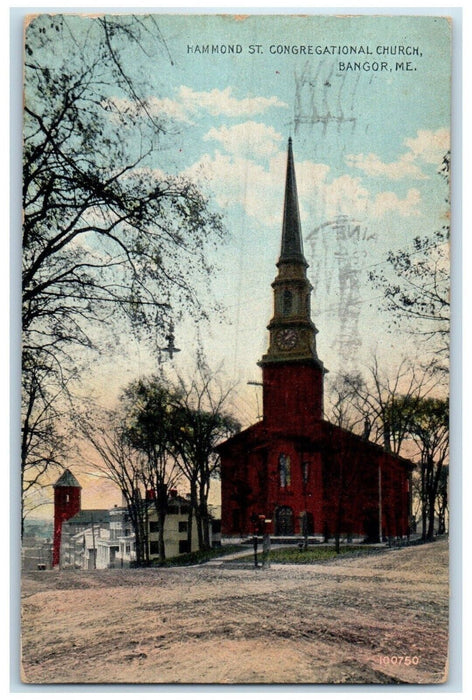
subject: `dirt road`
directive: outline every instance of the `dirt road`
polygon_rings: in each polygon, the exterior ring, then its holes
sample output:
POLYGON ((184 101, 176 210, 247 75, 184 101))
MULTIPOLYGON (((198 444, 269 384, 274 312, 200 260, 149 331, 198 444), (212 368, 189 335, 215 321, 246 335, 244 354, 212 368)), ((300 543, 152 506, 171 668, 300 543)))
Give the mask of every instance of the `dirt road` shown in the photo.
POLYGON ((439 683, 447 680, 448 602, 448 569, 447 542, 436 543, 314 565, 274 565, 266 570, 199 566, 179 569, 36 572, 24 576, 22 591, 23 681, 31 683, 317 683, 439 683))

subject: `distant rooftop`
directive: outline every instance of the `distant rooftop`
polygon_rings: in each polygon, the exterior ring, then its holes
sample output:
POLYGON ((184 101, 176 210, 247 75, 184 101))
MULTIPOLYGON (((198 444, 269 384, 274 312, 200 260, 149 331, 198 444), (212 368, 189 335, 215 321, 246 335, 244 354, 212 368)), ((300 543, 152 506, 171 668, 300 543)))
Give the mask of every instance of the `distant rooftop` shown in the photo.
POLYGON ((110 512, 106 509, 89 509, 87 510, 82 510, 71 518, 67 520, 67 524, 86 525, 105 523, 110 523, 110 512))

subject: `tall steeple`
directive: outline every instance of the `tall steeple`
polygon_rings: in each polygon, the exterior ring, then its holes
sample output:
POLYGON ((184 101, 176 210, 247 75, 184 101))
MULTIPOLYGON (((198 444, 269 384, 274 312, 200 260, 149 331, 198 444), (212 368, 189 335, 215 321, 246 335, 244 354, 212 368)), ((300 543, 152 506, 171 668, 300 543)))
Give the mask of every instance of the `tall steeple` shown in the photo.
POLYGON ((277 263, 278 274, 272 285, 274 292, 274 314, 268 327, 270 334, 270 342, 268 351, 263 357, 260 364, 263 365, 269 362, 315 362, 322 369, 322 364, 317 356, 315 336, 317 331, 311 320, 311 308, 310 299, 312 288, 306 273, 308 266, 303 253, 303 246, 292 145, 292 139, 289 137, 288 148, 280 257, 277 263))
POLYGON ((281 250, 279 263, 283 263, 295 262, 306 263, 303 253, 303 246, 295 172, 292 145, 292 138, 288 139, 288 151, 286 175, 285 193, 282 232, 281 250))
POLYGON ((316 422, 323 417, 323 379, 325 371, 316 351, 316 329, 311 319, 311 307, 310 300, 312 287, 307 277, 308 265, 304 257, 292 145, 289 138, 282 229, 281 252, 277 263, 278 273, 272 285, 274 292, 274 311, 268 327, 270 335, 268 350, 259 363, 263 373, 263 402, 264 422, 267 429, 289 431, 294 435, 311 435, 315 429, 316 422))

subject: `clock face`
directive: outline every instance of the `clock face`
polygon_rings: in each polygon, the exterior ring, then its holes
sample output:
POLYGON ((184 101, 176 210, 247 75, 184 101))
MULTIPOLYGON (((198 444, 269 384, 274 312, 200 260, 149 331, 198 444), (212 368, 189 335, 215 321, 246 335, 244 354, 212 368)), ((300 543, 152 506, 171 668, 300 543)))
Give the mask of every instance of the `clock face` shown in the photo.
POLYGON ((276 337, 276 342, 279 348, 283 350, 289 350, 294 348, 297 342, 298 338, 298 334, 297 330, 293 329, 282 329, 277 332, 276 337))

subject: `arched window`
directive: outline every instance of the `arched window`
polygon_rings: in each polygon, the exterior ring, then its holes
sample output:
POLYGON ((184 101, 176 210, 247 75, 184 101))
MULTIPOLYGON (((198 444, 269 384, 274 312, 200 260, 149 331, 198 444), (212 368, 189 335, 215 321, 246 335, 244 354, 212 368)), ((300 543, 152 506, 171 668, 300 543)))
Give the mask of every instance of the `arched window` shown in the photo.
POLYGON ((291 485, 291 480, 290 455, 280 454, 279 457, 279 468, 280 486, 283 488, 291 485))
POLYGON ((291 291, 289 290, 284 290, 283 295, 283 306, 282 311, 284 316, 290 315, 292 311, 293 301, 293 296, 291 291))
POLYGON ((309 480, 310 474, 309 462, 303 460, 302 465, 302 478, 303 484, 307 484, 309 480))

